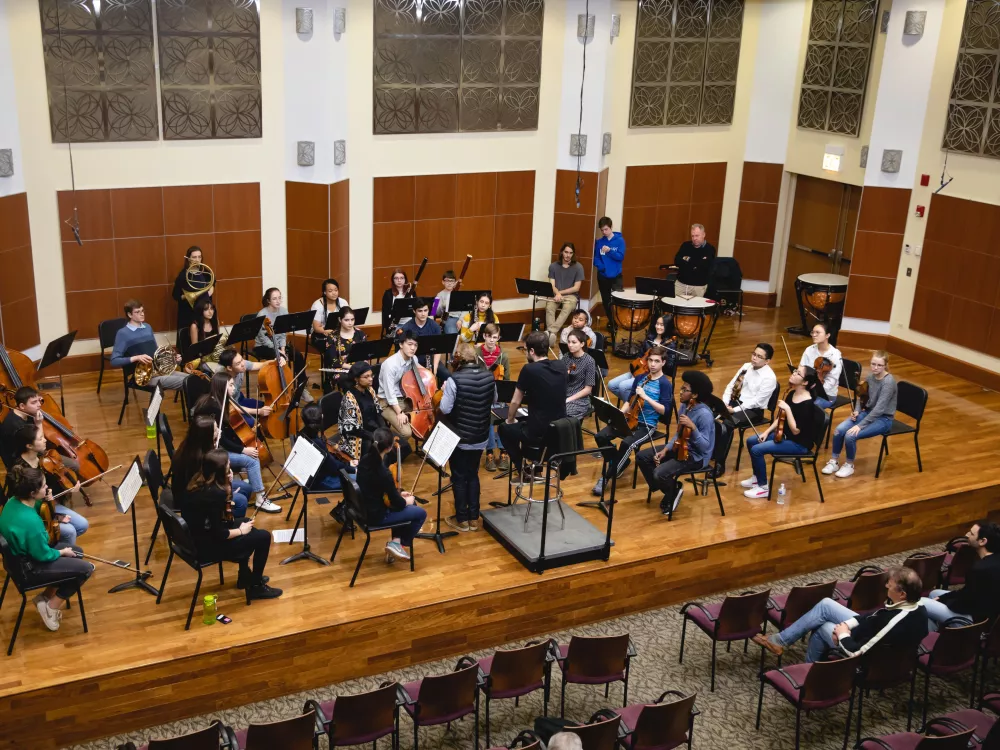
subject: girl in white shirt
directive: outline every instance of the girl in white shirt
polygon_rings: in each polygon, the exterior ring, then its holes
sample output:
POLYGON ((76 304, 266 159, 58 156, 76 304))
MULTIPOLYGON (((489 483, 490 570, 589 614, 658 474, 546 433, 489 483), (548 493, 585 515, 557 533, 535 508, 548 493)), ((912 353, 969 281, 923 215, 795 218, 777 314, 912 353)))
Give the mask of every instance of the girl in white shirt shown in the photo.
POLYGON ((800 366, 814 367, 816 358, 824 357, 833 363, 833 369, 824 379, 822 385, 822 393, 814 393, 814 403, 824 409, 832 406, 838 394, 840 375, 843 368, 843 358, 841 352, 829 343, 830 335, 825 325, 818 322, 811 330, 811 335, 813 342, 804 352, 800 361, 800 366))

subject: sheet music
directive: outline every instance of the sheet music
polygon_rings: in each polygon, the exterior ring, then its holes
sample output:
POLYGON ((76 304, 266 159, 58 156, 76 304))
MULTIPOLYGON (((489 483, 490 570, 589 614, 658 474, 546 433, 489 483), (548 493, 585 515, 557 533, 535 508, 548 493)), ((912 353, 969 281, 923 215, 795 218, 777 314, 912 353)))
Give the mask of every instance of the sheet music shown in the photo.
POLYGON ((130 468, 118 487, 115 489, 114 494, 116 505, 119 512, 124 514, 128 511, 142 486, 142 479, 138 459, 137 457, 133 462, 130 468))
POLYGON ((439 468, 444 466, 456 448, 460 440, 459 436, 448 428, 444 423, 438 422, 425 442, 423 448, 428 460, 439 468))
POLYGON ((163 397, 163 390, 157 385, 151 397, 150 404, 147 411, 147 425, 151 426, 155 425, 156 420, 163 397))
POLYGON ((297 439, 284 465, 285 472, 290 476, 301 486, 305 485, 316 473, 325 459, 320 451, 306 439, 297 439))
POLYGON ((272 538, 275 543, 305 542, 304 529, 299 528, 293 541, 292 536, 292 529, 280 529, 272 531, 272 538))

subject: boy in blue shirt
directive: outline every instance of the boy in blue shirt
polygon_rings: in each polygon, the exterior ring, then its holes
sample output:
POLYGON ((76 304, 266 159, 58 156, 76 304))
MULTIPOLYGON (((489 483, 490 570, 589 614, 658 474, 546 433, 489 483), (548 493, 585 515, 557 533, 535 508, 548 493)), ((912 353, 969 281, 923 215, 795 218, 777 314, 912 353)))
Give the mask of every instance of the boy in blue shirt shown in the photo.
POLYGON ((595 241, 593 265, 597 273, 598 285, 605 315, 610 321, 612 314, 612 290, 623 290, 622 277, 622 266, 626 249, 625 242, 620 232, 613 231, 612 219, 605 216, 600 219, 598 223, 602 236, 595 241))

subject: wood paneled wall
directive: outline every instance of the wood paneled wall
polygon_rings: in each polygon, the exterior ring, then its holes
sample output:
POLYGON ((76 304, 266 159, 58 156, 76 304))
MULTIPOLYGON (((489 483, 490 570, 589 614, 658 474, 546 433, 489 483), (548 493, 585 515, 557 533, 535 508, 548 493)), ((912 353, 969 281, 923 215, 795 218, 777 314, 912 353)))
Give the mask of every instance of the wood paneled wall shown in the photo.
POLYGON ((1000 206, 935 194, 931 200, 927 226, 910 321, 911 328, 943 340, 996 357, 1000 357, 1000 206))
POLYGON ((350 263, 349 224, 349 179, 328 185, 286 181, 286 221, 288 289, 285 298, 287 308, 293 312, 309 309, 312 303, 321 296, 321 284, 327 277, 338 280, 341 296, 350 301, 349 275, 350 263))
POLYGON ((422 294, 432 296, 441 290, 441 275, 450 268, 459 273, 466 254, 473 254, 473 259, 463 285, 466 290, 492 289, 495 299, 517 298, 514 278, 530 276, 535 176, 535 171, 520 171, 374 178, 372 308, 380 311, 382 294, 390 285, 393 268, 402 268, 412 280, 423 256, 429 259, 419 289, 422 294))
POLYGON ((744 162, 733 255, 740 265, 744 278, 763 281, 769 280, 783 170, 783 165, 757 162, 744 162))
POLYGON ((65 219, 73 215, 74 194, 66 190, 58 193, 62 253, 69 329, 79 329, 81 338, 96 338, 99 321, 123 316, 123 304, 131 297, 142 301, 153 330, 168 332, 176 329, 177 311, 171 292, 188 247, 198 246, 203 250, 204 260, 216 274, 215 298, 221 322, 227 325, 237 322, 240 315, 259 310, 262 290, 260 196, 260 183, 232 184, 85 190, 75 192, 83 246, 78 246, 65 219))
POLYGON ((663 277, 664 273, 658 266, 672 262, 681 243, 690 238, 690 224, 699 223, 705 226, 708 241, 718 247, 727 164, 713 163, 637 166, 627 167, 621 230, 626 242, 626 255, 624 263, 624 286, 634 286, 636 276, 663 277))
POLYGON ((33 264, 27 198, 26 192, 0 198, 0 268, 4 269, 0 275, 0 336, 4 345, 15 350, 27 349, 40 343, 33 269, 33 264))
POLYGON ((553 219, 552 261, 558 260, 559 251, 564 242, 572 242, 576 250, 576 258, 585 268, 585 279, 581 286, 580 297, 585 300, 598 291, 596 285, 591 289, 591 280, 593 272, 593 252, 597 230, 597 221, 604 215, 607 194, 608 168, 600 172, 580 172, 580 207, 576 205, 576 192, 577 172, 573 170, 557 170, 553 219))
POLYGON ((844 316, 881 321, 889 321, 894 294, 896 279, 909 207, 911 191, 907 189, 865 186, 862 193, 844 316))

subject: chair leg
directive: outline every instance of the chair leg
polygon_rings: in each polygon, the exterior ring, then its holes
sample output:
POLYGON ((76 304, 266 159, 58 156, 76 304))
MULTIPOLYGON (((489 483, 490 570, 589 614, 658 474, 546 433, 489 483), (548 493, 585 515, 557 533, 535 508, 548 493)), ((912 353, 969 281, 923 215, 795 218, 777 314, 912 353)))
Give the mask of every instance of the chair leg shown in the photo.
POLYGON ((189 610, 185 630, 189 630, 201 585, 202 581, 202 572, 200 568, 197 572, 197 578, 196 585, 189 610))
POLYGON ((795 750, 799 750, 800 746, 801 722, 801 710, 797 705, 796 710, 796 716, 795 739, 795 744, 794 746, 795 750))
POLYGON ((876 480, 879 476, 884 453, 887 447, 887 440, 885 435, 883 435, 882 438, 878 460, 876 468, 875 476, 876 480))
POLYGON ((161 521, 157 517, 151 537, 149 548, 145 559, 144 564, 148 565, 155 543, 161 525, 161 521))
POLYGON ((682 630, 680 646, 679 663, 683 663, 684 646, 686 634, 686 625, 689 618, 685 615, 682 622, 682 630))
POLYGON ((172 548, 169 553, 163 576, 161 580, 161 584, 159 588, 159 592, 155 603, 160 604, 170 570, 171 565, 174 554, 172 548))
MULTIPOLYGON (((865 693, 865 689, 863 688, 859 690, 858 705, 858 711, 856 733, 856 742, 855 747, 859 747, 861 742, 861 731, 863 719, 863 701, 865 693)), ((909 732, 909 725, 908 730, 909 732)))
MULTIPOLYGON (((89 632, 84 607, 82 596, 82 589, 78 589, 77 594, 83 628, 85 633, 89 632)), ((68 607, 68 601, 67 604, 68 607)))
POLYGON ((820 497, 820 502, 824 503, 825 501, 816 460, 812 461, 812 466, 818 489, 820 497))
POLYGON ((122 404, 117 424, 121 426, 123 419, 125 411, 129 402, 128 395, 128 386, 126 385, 122 404))
POLYGON ((563 718, 565 717, 565 704, 566 676, 564 671, 563 673, 561 683, 560 713, 560 717, 563 718))
POLYGON ((26 596, 22 593, 22 600, 18 615, 15 624, 12 635, 7 652, 8 657, 12 654, 13 649, 26 605, 26 596))
POLYGON ((220 561, 218 565, 219 569, 220 586, 224 585, 225 581, 224 578, 224 574, 222 561, 220 561))
POLYGON ((739 441, 737 459, 735 466, 735 469, 738 473, 740 467, 741 457, 744 446, 745 430, 740 429, 739 434, 739 441))
POLYGON ((105 366, 104 352, 102 348, 99 373, 99 378, 97 386, 97 394, 100 394, 105 366))
POLYGON ((490 698, 488 694, 485 699, 485 726, 486 744, 487 748, 491 747, 490 715, 490 698))
POLYGON ((764 685, 763 672, 760 677, 760 685, 758 701, 757 715, 755 728, 759 731, 761 719, 763 695, 764 695, 764 685))
POLYGON ((5 577, 3 588, 0 592, 0 606, 1 608, 7 591, 10 579, 9 573, 7 573, 5 577))
POLYGON ((918 466, 918 471, 922 473, 922 463, 918 439, 918 432, 914 432, 914 437, 915 449, 918 466))
POLYGON ((717 478, 713 477, 712 479, 720 510, 721 516, 725 517, 725 512, 723 503, 718 485, 717 478))
POLYGON ((772 496, 773 493, 774 477, 777 461, 772 459, 771 469, 769 478, 768 489, 768 494, 767 498, 770 503, 772 496))
POLYGON ((716 663, 717 657, 716 653, 717 649, 717 642, 713 637, 712 644, 711 679, 710 692, 714 692, 716 668, 716 663))
POLYGON ((330 559, 332 563, 334 561, 345 532, 347 524, 346 523, 341 526, 341 529, 330 559))
POLYGON ((856 688, 852 687, 851 695, 849 703, 849 708, 847 715, 843 747, 843 750, 847 750, 850 734, 851 723, 853 715, 853 708, 856 688))
POLYGON ((371 538, 370 533, 366 532, 366 539, 353 575, 349 587, 353 587, 362 565, 365 556, 370 543, 371 538))
POLYGON ((922 710, 922 717, 921 726, 919 731, 923 732, 926 726, 927 718, 929 695, 929 687, 930 673, 929 668, 927 672, 925 672, 925 681, 924 696, 922 710))

